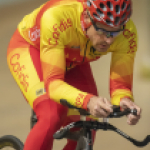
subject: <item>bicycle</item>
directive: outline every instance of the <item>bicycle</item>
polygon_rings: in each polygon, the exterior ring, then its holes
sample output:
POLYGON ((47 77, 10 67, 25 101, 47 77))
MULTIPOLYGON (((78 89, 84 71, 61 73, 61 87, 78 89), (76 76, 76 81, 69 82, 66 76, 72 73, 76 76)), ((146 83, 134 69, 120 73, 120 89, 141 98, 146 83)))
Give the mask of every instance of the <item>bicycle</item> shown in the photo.
POLYGON ((0 138, 0 150, 23 150, 23 143, 16 137, 12 135, 5 135, 1 137, 0 138))
POLYGON ((118 134, 122 136, 126 139, 131 142, 136 146, 141 147, 146 146, 150 141, 150 135, 146 135, 148 136, 142 141, 138 141, 132 138, 128 135, 123 132, 119 129, 109 123, 108 122, 108 118, 119 118, 125 115, 127 115, 131 113, 134 115, 138 114, 136 109, 126 109, 126 110, 121 112, 119 106, 113 106, 113 113, 111 113, 108 117, 103 119, 103 122, 93 121, 94 120, 86 121, 85 119, 87 115, 91 115, 89 113, 84 110, 80 108, 78 108, 72 105, 65 100, 61 99, 60 101, 62 105, 64 105, 70 108, 71 109, 76 109, 80 112, 81 118, 81 120, 76 122, 73 122, 57 131, 53 136, 54 139, 58 139, 67 138, 78 141, 77 142, 77 145, 76 150, 93 150, 92 135, 92 130, 96 130, 101 129, 105 131, 110 130, 111 130, 118 133, 118 134), (69 130, 76 127, 81 128, 81 130, 76 132, 72 132, 69 130))
MULTIPOLYGON (((102 129, 106 131, 109 130, 115 131, 116 132, 131 142, 135 145, 139 147, 142 147, 147 145, 150 141, 150 135, 149 135, 141 142, 134 139, 129 136, 114 126, 108 123, 108 119, 109 118, 118 118, 128 114, 131 113, 135 115, 136 115, 136 110, 134 109, 135 110, 126 109, 125 111, 121 112, 120 111, 120 107, 114 106, 113 109, 113 113, 112 113, 106 118, 104 118, 103 122, 93 121, 92 120, 88 121, 85 120, 86 116, 91 114, 80 108, 78 108, 70 104, 65 100, 61 99, 60 101, 62 105, 64 105, 72 109, 76 109, 80 112, 81 118, 81 120, 76 122, 71 123, 68 125, 59 130, 53 135, 54 139, 58 139, 67 138, 78 141, 77 142, 77 145, 76 150, 93 150, 92 135, 92 130, 95 130, 102 129), (77 127, 81 128, 81 130, 79 131, 74 132, 70 132, 70 129, 74 128, 77 127)), ((23 143, 16 137, 12 135, 6 135, 0 138, 0 149, 5 150, 23 150, 23 143)), ((32 111, 31 122, 31 129, 37 121, 37 118, 34 112, 35 111, 32 111)))

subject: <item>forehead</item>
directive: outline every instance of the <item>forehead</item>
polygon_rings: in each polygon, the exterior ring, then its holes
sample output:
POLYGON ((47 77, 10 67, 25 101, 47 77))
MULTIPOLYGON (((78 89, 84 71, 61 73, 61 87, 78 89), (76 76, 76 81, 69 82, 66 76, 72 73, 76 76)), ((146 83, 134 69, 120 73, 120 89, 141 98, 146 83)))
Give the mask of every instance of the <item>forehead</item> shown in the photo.
POLYGON ((121 26, 116 27, 114 28, 103 24, 99 22, 96 22, 96 26, 100 28, 102 28, 108 31, 117 31, 122 28, 121 27, 121 26))

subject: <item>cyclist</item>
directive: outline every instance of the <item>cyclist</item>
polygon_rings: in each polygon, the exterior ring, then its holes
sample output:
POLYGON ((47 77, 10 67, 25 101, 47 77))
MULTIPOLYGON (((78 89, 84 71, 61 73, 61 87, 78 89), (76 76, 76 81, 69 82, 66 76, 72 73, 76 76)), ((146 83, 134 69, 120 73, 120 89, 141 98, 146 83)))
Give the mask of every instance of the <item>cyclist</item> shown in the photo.
MULTIPOLYGON (((20 23, 11 40, 8 48, 7 57, 8 64, 11 72, 27 101, 36 113, 38 119, 37 123, 30 132, 25 143, 24 150, 48 150, 52 149, 53 137, 53 133, 61 127, 64 123, 68 123, 77 117, 75 116, 67 118, 68 109, 60 104, 59 103, 60 99, 65 99, 73 105, 87 110, 95 117, 105 117, 112 112, 112 108, 111 104, 120 105, 122 109, 129 108, 137 108, 137 116, 129 115, 127 119, 128 124, 133 125, 137 123, 140 118, 141 108, 133 102, 132 85, 134 59, 137 48, 137 33, 136 28, 133 22, 130 18, 132 10, 131 0, 89 0, 86 2, 79 0, 51 0, 41 6, 25 17, 20 23), (110 90, 111 102, 104 97, 98 95, 89 62, 94 61, 110 52, 112 53, 112 59, 110 69, 110 90)), ((68 142, 64 149, 65 150, 74 149, 76 144, 75 141, 68 140, 68 142)))

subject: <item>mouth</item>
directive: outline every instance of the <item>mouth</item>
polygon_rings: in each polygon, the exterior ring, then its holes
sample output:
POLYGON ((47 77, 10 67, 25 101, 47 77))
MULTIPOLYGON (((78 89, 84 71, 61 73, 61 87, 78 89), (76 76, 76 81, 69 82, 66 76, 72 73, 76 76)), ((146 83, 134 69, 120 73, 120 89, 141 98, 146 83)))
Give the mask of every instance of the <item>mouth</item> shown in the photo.
POLYGON ((107 45, 103 44, 99 44, 98 46, 97 44, 98 48, 105 49, 107 48, 107 45))

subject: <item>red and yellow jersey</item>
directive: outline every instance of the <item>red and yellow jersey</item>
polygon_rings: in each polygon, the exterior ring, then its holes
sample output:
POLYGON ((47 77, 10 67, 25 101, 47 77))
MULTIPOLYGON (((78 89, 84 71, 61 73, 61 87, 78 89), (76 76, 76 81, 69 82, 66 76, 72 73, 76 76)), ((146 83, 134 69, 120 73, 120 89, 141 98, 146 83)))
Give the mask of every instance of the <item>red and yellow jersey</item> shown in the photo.
POLYGON ((64 78, 66 70, 68 70, 76 66, 84 63, 93 61, 110 52, 112 53, 112 57, 110 73, 110 91, 111 99, 113 104, 119 104, 121 98, 125 97, 129 97, 133 100, 132 93, 132 88, 133 66, 135 53, 137 49, 137 34, 136 29, 132 20, 128 21, 125 28, 124 32, 117 37, 114 42, 110 47, 107 52, 99 52, 94 49, 91 42, 86 36, 83 30, 81 18, 81 15, 83 11, 83 3, 78 0, 51 0, 38 8, 24 18, 18 26, 18 29, 22 37, 28 42, 35 47, 40 50, 40 55, 42 67, 44 84, 45 84, 46 90, 50 97, 51 98, 58 102, 61 98, 66 99, 72 104, 77 106, 77 100, 81 102, 78 106, 84 108, 86 103, 92 95, 89 93, 83 92, 71 86, 64 82, 64 78))

